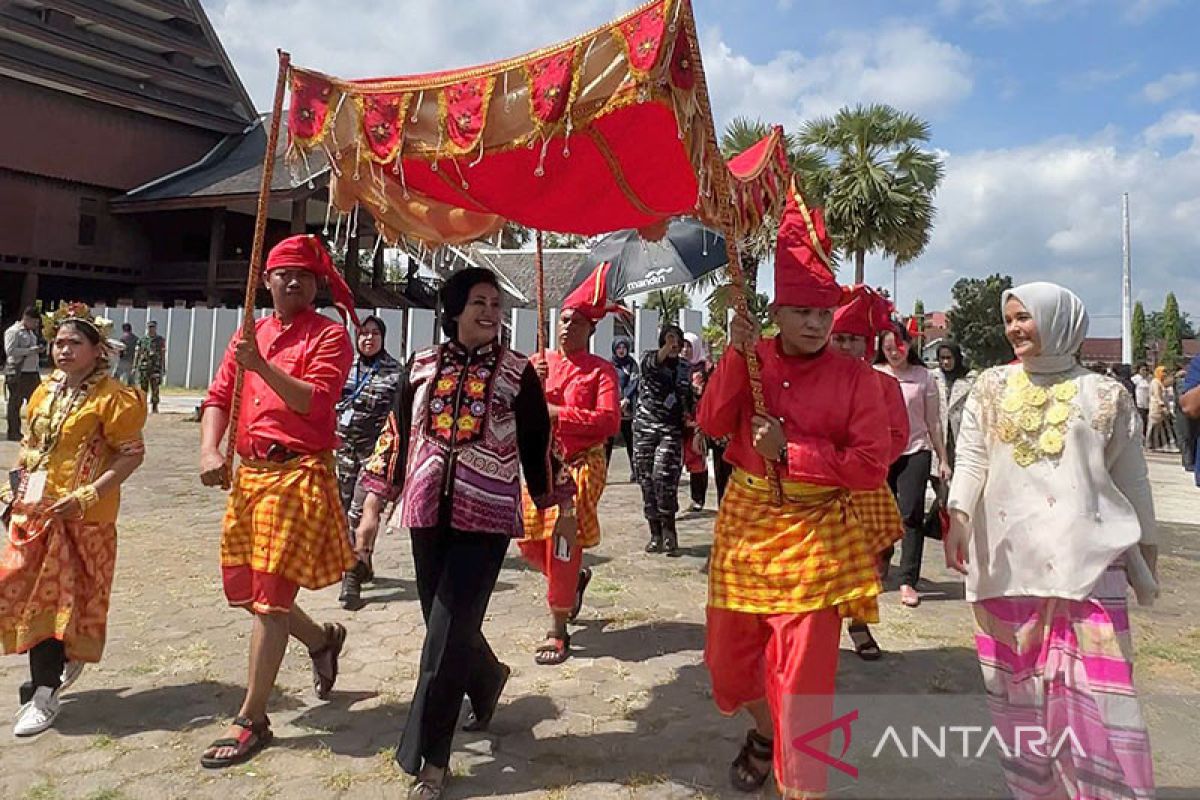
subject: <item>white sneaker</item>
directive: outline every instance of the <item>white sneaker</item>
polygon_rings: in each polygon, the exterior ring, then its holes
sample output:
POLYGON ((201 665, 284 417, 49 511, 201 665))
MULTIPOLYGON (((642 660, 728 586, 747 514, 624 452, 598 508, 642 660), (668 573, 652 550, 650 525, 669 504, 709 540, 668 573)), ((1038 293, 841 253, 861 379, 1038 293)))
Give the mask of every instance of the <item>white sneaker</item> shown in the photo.
POLYGON ((45 686, 37 688, 31 701, 23 706, 18 714, 13 730, 15 735, 19 737, 33 736, 43 732, 52 726, 59 712, 60 706, 55 690, 45 686))
POLYGON ((55 696, 60 696, 80 677, 87 663, 79 661, 66 661, 61 677, 61 683, 55 696))

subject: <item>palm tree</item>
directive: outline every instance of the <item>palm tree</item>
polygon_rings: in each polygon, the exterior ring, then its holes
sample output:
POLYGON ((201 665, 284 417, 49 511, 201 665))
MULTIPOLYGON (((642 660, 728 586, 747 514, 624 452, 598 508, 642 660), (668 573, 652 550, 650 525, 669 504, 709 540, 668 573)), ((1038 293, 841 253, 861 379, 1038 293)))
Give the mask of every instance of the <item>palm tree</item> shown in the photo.
POLYGON ((930 127, 923 119, 882 104, 842 108, 833 118, 820 118, 806 124, 799 137, 800 144, 823 152, 832 159, 824 187, 826 193, 815 198, 824 201, 827 222, 836 248, 855 261, 855 282, 863 283, 865 254, 878 251, 893 259, 897 268, 917 258, 927 246, 935 214, 933 196, 945 170, 939 156, 920 147, 930 139, 930 127))
POLYGON ((690 297, 686 286, 678 286, 668 289, 653 291, 643 306, 647 309, 658 310, 662 324, 679 324, 679 317, 682 310, 690 307, 690 297))

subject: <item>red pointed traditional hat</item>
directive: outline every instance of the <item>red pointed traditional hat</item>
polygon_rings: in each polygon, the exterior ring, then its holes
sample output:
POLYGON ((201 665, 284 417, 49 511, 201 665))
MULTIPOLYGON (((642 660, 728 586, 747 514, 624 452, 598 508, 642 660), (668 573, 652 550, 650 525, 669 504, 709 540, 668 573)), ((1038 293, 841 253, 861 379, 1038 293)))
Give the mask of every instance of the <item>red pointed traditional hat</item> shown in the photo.
POLYGON ((356 327, 360 325, 356 311, 352 292, 336 266, 323 242, 316 235, 303 234, 291 236, 281 241, 268 253, 264 273, 283 268, 304 269, 326 280, 335 306, 345 321, 352 319, 356 327))
POLYGON ((775 258, 775 304, 787 306, 833 308, 842 302, 842 290, 832 273, 831 244, 825 227, 822 209, 808 207, 793 181, 780 222, 775 258))
POLYGON ((867 341, 867 357, 874 357, 875 337, 881 331, 892 327, 891 318, 893 307, 889 300, 865 284, 858 284, 847 289, 844 304, 835 312, 832 333, 839 333, 865 337, 867 341))
POLYGON ((594 323, 599 322, 608 312, 621 310, 620 307, 608 301, 607 282, 611 264, 607 261, 598 265, 582 284, 570 293, 562 302, 563 310, 569 309, 579 312, 594 323))

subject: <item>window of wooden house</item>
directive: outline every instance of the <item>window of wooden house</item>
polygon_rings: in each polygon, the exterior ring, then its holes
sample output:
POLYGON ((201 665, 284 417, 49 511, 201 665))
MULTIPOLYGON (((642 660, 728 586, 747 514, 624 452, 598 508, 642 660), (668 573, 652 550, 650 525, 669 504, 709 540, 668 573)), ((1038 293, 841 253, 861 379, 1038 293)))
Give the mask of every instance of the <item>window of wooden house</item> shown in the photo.
POLYGON ((79 246, 94 246, 97 242, 97 237, 100 208, 100 201, 94 198, 80 198, 78 236, 77 242, 79 246))

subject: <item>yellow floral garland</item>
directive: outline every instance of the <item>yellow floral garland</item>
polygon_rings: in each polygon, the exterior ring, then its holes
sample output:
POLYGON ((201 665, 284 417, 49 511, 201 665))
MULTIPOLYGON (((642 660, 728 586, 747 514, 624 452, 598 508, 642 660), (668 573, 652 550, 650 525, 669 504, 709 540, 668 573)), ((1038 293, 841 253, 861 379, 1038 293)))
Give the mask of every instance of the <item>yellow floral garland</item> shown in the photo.
POLYGON ((1001 402, 1001 412, 996 422, 995 432, 1000 441, 1012 445, 1014 461, 1024 469, 1039 460, 1054 460, 1061 456, 1065 445, 1068 425, 1079 412, 1072 403, 1078 395, 1078 387, 1074 380, 1069 380, 1047 387, 1035 385, 1023 369, 1012 371, 1006 381, 1006 390, 1001 402))

